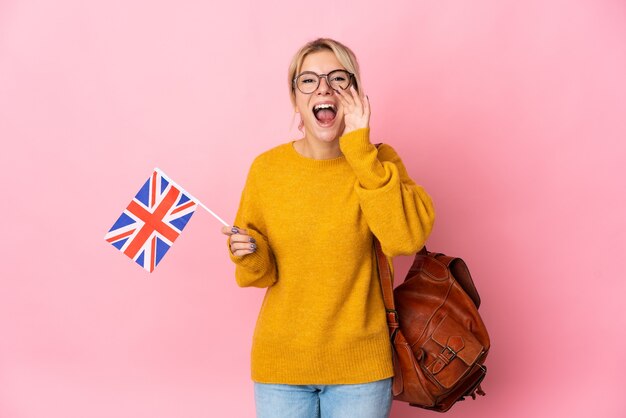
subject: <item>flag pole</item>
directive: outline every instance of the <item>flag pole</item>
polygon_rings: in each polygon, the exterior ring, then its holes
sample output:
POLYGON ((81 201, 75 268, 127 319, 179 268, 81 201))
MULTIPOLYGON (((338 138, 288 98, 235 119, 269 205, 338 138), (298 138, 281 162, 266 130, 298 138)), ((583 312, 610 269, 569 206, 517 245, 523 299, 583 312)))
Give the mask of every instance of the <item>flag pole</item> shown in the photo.
POLYGON ((161 170, 159 168, 155 168, 155 171, 159 173, 162 176, 166 178, 169 182, 177 187, 182 192, 189 196, 192 200, 196 201, 199 205, 207 211, 224 225, 227 226, 231 226, 227 223, 211 210, 200 201, 175 182, 161 170))

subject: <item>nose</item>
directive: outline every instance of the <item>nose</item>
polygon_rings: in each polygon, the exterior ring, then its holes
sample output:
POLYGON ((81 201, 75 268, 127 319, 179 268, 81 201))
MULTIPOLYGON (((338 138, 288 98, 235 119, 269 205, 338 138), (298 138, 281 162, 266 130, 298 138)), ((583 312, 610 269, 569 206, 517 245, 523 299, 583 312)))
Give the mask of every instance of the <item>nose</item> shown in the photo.
POLYGON ((327 77, 321 77, 320 80, 317 92, 317 94, 322 95, 331 94, 333 93, 333 89, 329 85, 327 77))

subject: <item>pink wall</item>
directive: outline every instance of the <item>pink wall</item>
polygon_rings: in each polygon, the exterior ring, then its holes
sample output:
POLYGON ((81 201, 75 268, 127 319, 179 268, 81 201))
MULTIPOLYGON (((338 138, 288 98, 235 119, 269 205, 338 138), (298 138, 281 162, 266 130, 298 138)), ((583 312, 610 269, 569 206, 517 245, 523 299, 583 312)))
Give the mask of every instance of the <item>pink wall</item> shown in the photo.
MULTIPOLYGON (((373 139, 390 143, 400 152, 413 177, 432 194, 439 214, 429 247, 466 258, 484 300, 481 311, 492 338, 485 398, 456 405, 448 417, 623 417, 626 410, 623 388, 626 317, 623 309, 626 284, 621 267, 626 247, 626 170, 626 2, 615 0, 544 0, 420 1, 315 3, 312 8, 296 2, 204 2, 3 0, 0 4, 0 120, 3 228, 0 301, 0 416, 10 418, 51 417, 254 417, 253 387, 249 375, 249 352, 253 327, 264 290, 237 288, 218 221, 199 211, 153 275, 149 275, 101 239, 155 165, 160 167, 220 215, 232 222, 249 164, 258 153, 296 136, 285 83, 288 61, 299 45, 319 35, 332 36, 350 45, 360 57, 365 88, 371 100, 373 139)), ((439 416, 395 403, 391 417, 439 416)), ((408 267, 409 258, 396 259, 400 276, 408 267)))

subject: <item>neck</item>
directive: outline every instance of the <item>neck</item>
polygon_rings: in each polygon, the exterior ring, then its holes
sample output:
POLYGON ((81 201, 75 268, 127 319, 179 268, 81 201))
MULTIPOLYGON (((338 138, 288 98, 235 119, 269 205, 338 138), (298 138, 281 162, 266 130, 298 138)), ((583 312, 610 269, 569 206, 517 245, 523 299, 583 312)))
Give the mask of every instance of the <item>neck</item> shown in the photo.
POLYGON ((331 142, 322 141, 306 136, 299 140, 295 141, 294 146, 299 153, 305 157, 319 160, 336 158, 342 155, 339 145, 338 139, 336 139, 331 142))

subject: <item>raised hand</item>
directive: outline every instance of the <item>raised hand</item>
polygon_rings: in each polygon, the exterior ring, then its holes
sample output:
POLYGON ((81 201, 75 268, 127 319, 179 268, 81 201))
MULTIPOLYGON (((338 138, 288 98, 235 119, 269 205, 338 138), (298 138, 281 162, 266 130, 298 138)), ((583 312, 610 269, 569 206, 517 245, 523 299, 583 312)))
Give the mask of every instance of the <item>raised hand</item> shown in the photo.
POLYGON ((370 111, 370 106, 368 97, 357 92, 352 84, 347 90, 338 89, 334 91, 339 96, 343 110, 345 127, 342 135, 355 130, 369 127, 370 111))

